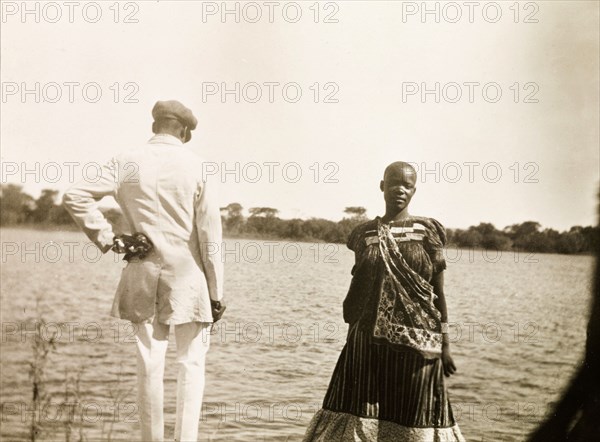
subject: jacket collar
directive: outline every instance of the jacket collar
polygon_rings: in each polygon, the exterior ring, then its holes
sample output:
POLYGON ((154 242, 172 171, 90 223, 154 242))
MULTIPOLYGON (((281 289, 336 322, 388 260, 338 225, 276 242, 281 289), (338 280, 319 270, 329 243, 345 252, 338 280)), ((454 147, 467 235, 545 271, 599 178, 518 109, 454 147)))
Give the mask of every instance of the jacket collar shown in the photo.
POLYGON ((177 145, 181 146, 183 145, 182 141, 175 137, 169 134, 156 134, 147 142, 150 144, 160 144, 177 145))

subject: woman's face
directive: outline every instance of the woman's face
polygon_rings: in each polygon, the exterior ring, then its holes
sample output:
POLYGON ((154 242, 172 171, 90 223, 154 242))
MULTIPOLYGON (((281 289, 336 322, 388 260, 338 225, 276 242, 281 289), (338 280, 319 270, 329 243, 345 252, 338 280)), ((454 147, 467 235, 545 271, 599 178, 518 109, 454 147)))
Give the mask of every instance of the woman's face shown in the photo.
POLYGON ((384 194, 387 210, 391 209, 398 212, 407 208, 416 190, 416 173, 413 168, 408 165, 401 165, 403 166, 393 167, 386 171, 384 178, 380 186, 384 194))

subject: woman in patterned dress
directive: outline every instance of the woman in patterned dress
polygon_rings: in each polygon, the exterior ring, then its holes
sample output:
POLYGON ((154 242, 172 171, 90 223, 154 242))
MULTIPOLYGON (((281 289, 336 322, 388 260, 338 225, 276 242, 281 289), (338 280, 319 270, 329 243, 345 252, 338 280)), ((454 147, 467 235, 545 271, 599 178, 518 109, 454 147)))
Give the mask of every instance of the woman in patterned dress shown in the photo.
POLYGON ((353 277, 344 305, 344 320, 349 323, 348 337, 332 376, 322 407, 313 418, 304 438, 305 442, 361 441, 403 441, 436 442, 465 441, 453 416, 444 381, 444 375, 449 376, 456 371, 449 349, 447 311, 443 288, 443 272, 446 266, 442 250, 446 240, 445 228, 434 219, 409 215, 408 207, 416 188, 416 171, 408 163, 394 162, 387 167, 380 185, 384 195, 386 214, 356 227, 349 237, 348 247, 355 252, 355 264, 352 270, 353 277))

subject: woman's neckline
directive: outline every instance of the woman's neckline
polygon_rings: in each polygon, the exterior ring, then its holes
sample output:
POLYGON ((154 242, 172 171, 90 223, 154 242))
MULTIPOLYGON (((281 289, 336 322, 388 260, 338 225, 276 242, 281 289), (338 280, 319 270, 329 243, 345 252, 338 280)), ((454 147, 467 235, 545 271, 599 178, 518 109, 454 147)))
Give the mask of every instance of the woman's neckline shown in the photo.
POLYGON ((409 214, 405 217, 401 219, 397 220, 394 220, 384 221, 382 216, 377 216, 376 218, 379 223, 389 225, 404 225, 410 220, 412 220, 417 217, 414 216, 409 214))

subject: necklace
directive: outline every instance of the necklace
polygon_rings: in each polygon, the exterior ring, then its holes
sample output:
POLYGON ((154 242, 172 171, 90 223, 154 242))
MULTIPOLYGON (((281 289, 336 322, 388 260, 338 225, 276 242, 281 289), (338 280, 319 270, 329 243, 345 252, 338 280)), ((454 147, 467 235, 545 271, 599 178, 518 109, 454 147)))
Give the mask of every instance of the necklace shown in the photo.
POLYGON ((410 216, 406 216, 408 217, 398 220, 391 220, 390 222, 390 226, 393 225, 401 227, 406 227, 408 222, 410 218, 410 216))

